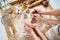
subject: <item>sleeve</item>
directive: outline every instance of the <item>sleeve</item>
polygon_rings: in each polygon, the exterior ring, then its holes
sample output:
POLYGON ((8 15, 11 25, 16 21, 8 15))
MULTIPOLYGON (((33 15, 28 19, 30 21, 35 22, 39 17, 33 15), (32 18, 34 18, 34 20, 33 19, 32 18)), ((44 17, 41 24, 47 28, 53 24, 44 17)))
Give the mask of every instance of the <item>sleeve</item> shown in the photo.
POLYGON ((60 36, 60 24, 58 27, 58 33, 60 36))
POLYGON ((57 26, 52 27, 49 31, 45 33, 46 37, 50 40, 60 40, 60 25, 55 25, 57 26))

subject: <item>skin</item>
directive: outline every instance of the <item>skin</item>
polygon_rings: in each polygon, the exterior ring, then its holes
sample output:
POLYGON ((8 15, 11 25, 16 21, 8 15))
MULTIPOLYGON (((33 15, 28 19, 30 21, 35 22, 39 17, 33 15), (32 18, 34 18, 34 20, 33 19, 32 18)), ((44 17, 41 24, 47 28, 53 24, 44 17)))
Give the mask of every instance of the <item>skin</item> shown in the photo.
POLYGON ((40 20, 46 22, 47 24, 57 25, 57 24, 60 24, 60 21, 59 20, 51 20, 51 19, 47 19, 42 17, 41 15, 43 14, 43 15, 55 15, 55 16, 60 16, 60 9, 56 9, 56 10, 49 10, 49 11, 44 11, 44 12, 40 10, 35 9, 34 11, 31 13, 34 14, 35 17, 40 20), (35 13, 35 14, 34 14, 35 13))
POLYGON ((47 39, 44 35, 39 29, 38 27, 35 27, 35 25, 31 24, 30 25, 29 24, 25 25, 25 29, 27 32, 30 32, 34 39, 34 40, 40 40, 40 37, 42 40, 47 40, 47 39), (33 27, 36 31, 38 33, 38 35, 41 36, 39 37, 36 35, 36 33, 34 32, 33 27), (29 25, 29 26, 28 26, 29 25))
MULTIPOLYGON (((35 17, 39 20, 42 21, 46 22, 48 24, 54 24, 52 25, 60 24, 60 21, 54 20, 46 19, 41 16, 42 14, 47 15, 51 15, 60 16, 60 9, 52 10, 42 12, 42 11, 35 9, 32 13, 34 16, 35 17)), ((34 39, 35 40, 40 40, 40 38, 43 40, 48 40, 45 36, 39 29, 39 28, 32 24, 26 24, 25 22, 25 29, 26 31, 31 33, 34 39), (34 31, 33 28, 35 29, 37 33, 40 37, 37 36, 34 31)))
POLYGON ((32 12, 33 14, 36 10, 39 14, 50 15, 60 16, 60 9, 50 10, 44 11, 38 10, 40 9, 36 9, 32 12))
POLYGON ((47 19, 42 17, 38 14, 34 14, 35 18, 39 19, 38 20, 46 22, 47 24, 54 25, 60 24, 60 21, 59 20, 55 20, 47 19))

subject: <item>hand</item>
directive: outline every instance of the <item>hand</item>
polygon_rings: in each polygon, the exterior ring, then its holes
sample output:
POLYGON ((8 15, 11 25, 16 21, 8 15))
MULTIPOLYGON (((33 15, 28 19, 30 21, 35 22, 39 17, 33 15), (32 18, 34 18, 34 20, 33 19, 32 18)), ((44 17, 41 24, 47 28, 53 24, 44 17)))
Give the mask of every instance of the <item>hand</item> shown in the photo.
POLYGON ((31 33, 34 39, 35 40, 40 40, 40 39, 35 33, 33 29, 34 28, 36 27, 32 24, 31 25, 27 24, 26 26, 25 24, 25 29, 26 31, 31 33), (28 25, 29 25, 29 26, 28 27, 28 25))
POLYGON ((35 40, 40 40, 40 38, 43 40, 47 40, 47 39, 44 34, 40 31, 38 27, 37 27, 33 24, 29 24, 31 25, 28 24, 26 25, 25 26, 25 30, 31 33, 34 39, 35 40), (36 31, 36 32, 35 33, 35 31, 36 31), (36 35, 36 33, 37 33, 37 34, 36 35))
POLYGON ((40 14, 41 10, 35 9, 32 11, 32 14, 40 14))
POLYGON ((32 13, 34 16, 35 17, 40 20, 44 17, 41 16, 41 13, 43 13, 41 10, 35 9, 34 10, 32 13))
POLYGON ((39 14, 33 14, 36 19, 41 20, 44 18, 39 14))

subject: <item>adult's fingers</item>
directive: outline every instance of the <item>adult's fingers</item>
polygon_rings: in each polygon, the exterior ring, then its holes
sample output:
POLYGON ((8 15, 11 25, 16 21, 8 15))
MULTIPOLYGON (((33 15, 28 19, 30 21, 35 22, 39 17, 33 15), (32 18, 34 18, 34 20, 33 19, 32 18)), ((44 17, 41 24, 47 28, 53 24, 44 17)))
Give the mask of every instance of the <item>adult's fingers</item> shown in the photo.
POLYGON ((34 15, 36 18, 40 18, 42 17, 38 14, 34 14, 34 15))
POLYGON ((38 14, 44 14, 48 12, 46 11, 42 11, 38 9, 34 9, 36 10, 38 14))
POLYGON ((37 9, 34 10, 39 13, 41 12, 41 10, 37 9))
POLYGON ((34 9, 32 12, 32 14, 38 14, 38 12, 34 9))

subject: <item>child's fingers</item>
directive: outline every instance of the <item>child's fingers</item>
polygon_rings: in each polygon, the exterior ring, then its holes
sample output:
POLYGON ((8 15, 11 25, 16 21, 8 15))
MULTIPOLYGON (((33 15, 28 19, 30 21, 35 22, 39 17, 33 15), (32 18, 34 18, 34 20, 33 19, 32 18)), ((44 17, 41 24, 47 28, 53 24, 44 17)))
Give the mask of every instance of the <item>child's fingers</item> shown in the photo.
POLYGON ((24 27, 27 32, 30 32, 32 29, 30 27, 26 26, 24 26, 24 27))
POLYGON ((28 26, 24 26, 25 30, 28 31, 29 30, 28 26))
POLYGON ((39 38, 33 29, 34 27, 35 29, 35 25, 33 24, 28 25, 30 26, 24 26, 25 30, 28 32, 30 32, 35 40, 39 39, 39 38))
POLYGON ((35 24, 30 24, 31 29, 32 28, 35 28, 36 27, 35 24))

